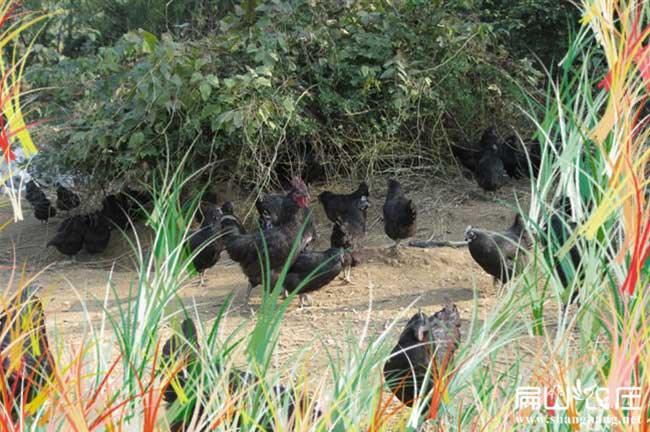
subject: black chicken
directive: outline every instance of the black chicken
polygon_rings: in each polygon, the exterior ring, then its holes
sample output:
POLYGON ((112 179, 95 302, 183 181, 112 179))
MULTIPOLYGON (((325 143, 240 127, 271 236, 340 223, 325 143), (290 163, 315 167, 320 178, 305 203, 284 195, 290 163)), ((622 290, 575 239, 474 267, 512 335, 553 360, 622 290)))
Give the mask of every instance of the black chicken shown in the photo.
MULTIPOLYGON (((555 214, 551 216, 549 238, 552 243, 547 246, 546 252, 552 256, 550 257, 555 264, 555 271, 562 284, 565 289, 574 284, 574 278, 577 276, 580 269, 581 259, 580 251, 577 245, 572 246, 569 251, 568 256, 559 257, 558 253, 570 238, 577 227, 576 222, 567 221, 555 214)), ((572 303, 577 300, 579 294, 577 282, 569 300, 572 303)))
MULTIPOLYGON (((197 361, 200 348, 196 326, 191 318, 186 318, 181 324, 181 334, 175 333, 163 344, 161 356, 163 366, 168 372, 170 379, 163 391, 163 400, 170 404, 179 399, 179 392, 184 392, 186 397, 191 398, 194 387, 185 387, 192 377, 197 365, 197 361)), ((172 422, 170 426, 170 431, 185 431, 189 422, 194 414, 196 401, 191 400, 172 422)), ((199 419, 203 415, 204 409, 199 405, 196 415, 199 419)))
POLYGON ((468 227, 465 232, 465 239, 468 243, 470 253, 473 259, 489 274, 493 276, 495 282, 507 283, 524 260, 524 251, 529 249, 532 245, 531 239, 526 232, 524 223, 521 215, 517 214, 511 227, 502 233, 492 232, 468 227))
POLYGON ((83 238, 83 249, 90 254, 99 254, 103 252, 107 249, 110 240, 111 232, 111 224, 104 216, 101 212, 95 212, 85 216, 87 226, 83 238))
MULTIPOLYGON (((281 215, 283 202, 285 197, 284 195, 268 194, 259 198, 255 203, 259 216, 259 226, 265 230, 275 225, 277 225, 281 215)), ((309 208, 301 209, 303 222, 307 221, 306 225, 304 229, 303 237, 311 239, 310 242, 316 239, 317 235, 315 221, 313 213, 309 208)))
POLYGON ((235 212, 234 205, 231 201, 227 201, 222 205, 221 210, 222 214, 221 223, 222 234, 224 234, 228 231, 233 231, 234 234, 246 234, 246 229, 239 219, 236 217, 235 212))
POLYGON ((36 288, 31 286, 25 288, 11 300, 0 306, 0 377, 4 377, 6 385, 0 384, 7 391, 0 391, 0 404, 4 407, 9 407, 13 417, 17 415, 18 406, 29 403, 39 394, 52 373, 53 369, 53 359, 47 339, 43 306, 36 293, 36 288))
POLYGON ((539 141, 535 139, 528 142, 528 149, 531 167, 533 176, 536 177, 538 175, 542 160, 542 149, 539 141))
POLYGON ((284 195, 266 194, 256 200, 255 204, 259 217, 259 226, 263 229, 267 229, 271 227, 275 224, 277 224, 282 209, 282 205, 285 197, 284 195))
POLYGON ((79 196, 74 193, 60 184, 57 184, 56 192, 57 196, 56 206, 59 210, 64 211, 69 211, 79 206, 81 202, 79 196))
POLYGON ((225 246, 223 238, 220 235, 220 222, 223 215, 222 210, 218 207, 205 205, 203 211, 204 215, 203 222, 200 228, 190 234, 188 241, 189 252, 193 255, 192 262, 195 269, 200 275, 200 285, 204 284, 204 272, 215 265, 218 261, 225 246))
POLYGON ((529 177, 531 173, 537 177, 541 160, 540 146, 538 141, 533 141, 529 143, 522 142, 516 135, 510 135, 502 144, 500 150, 500 155, 507 173, 511 178, 517 179, 525 177, 529 177))
POLYGON ((152 199, 151 195, 145 191, 138 191, 127 188, 124 192, 108 195, 103 199, 101 212, 111 226, 124 230, 128 229, 131 225, 131 223, 142 219, 145 215, 145 208, 152 199))
MULTIPOLYGON (((194 216, 194 220, 200 225, 202 225, 207 214, 211 211, 210 208, 218 205, 218 197, 216 193, 212 191, 205 191, 202 196, 197 209, 194 216)), ((185 193, 183 190, 181 197, 181 202, 187 202, 191 200, 190 196, 194 196, 192 192, 185 193)))
POLYGON ((528 165, 528 159, 527 152, 522 141, 515 135, 511 135, 502 143, 500 150, 500 154, 505 170, 509 177, 516 179, 527 177, 529 172, 528 165))
POLYGON ((366 183, 362 181, 357 190, 349 194, 336 194, 329 191, 325 191, 319 194, 318 198, 322 205, 326 213, 327 217, 331 222, 336 223, 347 222, 351 215, 359 215, 362 217, 354 218, 363 220, 365 232, 365 224, 367 217, 367 210, 369 206, 369 190, 366 183))
MULTIPOLYGON (((185 431, 192 418, 200 419, 205 411, 205 407, 201 405, 195 408, 198 397, 203 401, 210 401, 210 391, 206 391, 204 396, 196 394, 196 390, 202 387, 191 384, 202 374, 201 363, 197 361, 201 348, 197 336, 197 329, 192 319, 186 318, 181 325, 181 334, 174 334, 165 342, 162 352, 163 366, 173 378, 168 383, 163 394, 163 399, 170 404, 179 399, 179 391, 183 391, 190 401, 171 426, 171 431, 185 431)), ((299 400, 293 390, 288 390, 280 385, 273 386, 273 392, 278 399, 285 397, 289 398, 287 418, 291 419, 297 403, 301 408, 302 412, 312 407, 312 418, 315 419, 323 414, 312 406, 309 396, 305 394, 299 400)), ((236 394, 245 389, 251 389, 258 381, 256 376, 235 369, 228 372, 227 385, 228 391, 232 394, 236 394)), ((263 431, 272 431, 273 420, 265 415, 256 427, 263 431)), ((223 372, 223 368, 219 364, 209 372, 223 372)), ((239 417, 239 426, 242 426, 243 418, 239 417)), ((270 415, 271 410, 265 408, 264 412, 270 415)), ((277 407, 273 412, 278 413, 277 407)))
POLYGON ((51 204, 50 200, 46 198, 46 199, 37 203, 33 205, 34 217, 39 220, 43 222, 47 222, 52 217, 56 216, 57 212, 55 208, 51 204))
POLYGON ((456 306, 452 304, 445 307, 430 317, 421 312, 414 315, 407 324, 383 369, 385 381, 393 394, 403 403, 411 407, 417 398, 424 397, 431 391, 433 381, 443 377, 446 369, 451 362, 460 342, 460 317, 456 306), (425 381, 428 369, 429 375, 425 381))
POLYGON ((107 196, 103 199, 101 212, 104 217, 111 225, 111 226, 125 231, 130 226, 129 217, 129 212, 130 204, 128 196, 122 193, 112 194, 107 196))
POLYGON ((32 205, 40 201, 47 199, 45 194, 34 180, 29 180, 31 181, 27 182, 25 188, 27 201, 32 205))
POLYGON ((173 334, 164 344, 162 350, 162 356, 163 364, 173 370, 178 371, 173 378, 178 381, 172 385, 167 386, 163 394, 163 399, 167 402, 171 403, 178 399, 177 393, 174 389, 174 385, 182 389, 185 385, 189 376, 189 372, 197 358, 197 353, 199 348, 197 334, 197 330, 192 319, 186 318, 181 324, 181 334, 173 334))
POLYGON ((346 269, 344 279, 347 283, 351 283, 351 267, 360 264, 362 260, 360 244, 365 237, 367 228, 367 210, 370 204, 369 199, 369 190, 366 183, 362 182, 356 190, 350 194, 337 194, 327 191, 321 193, 318 198, 322 204, 328 218, 334 225, 331 237, 331 247, 346 249, 342 266, 346 269))
POLYGON ((456 159, 458 161, 470 172, 473 174, 476 172, 478 165, 479 160, 481 156, 481 151, 474 145, 468 145, 452 144, 451 147, 452 153, 456 159))
POLYGON ((477 182, 481 188, 487 191, 495 191, 501 187, 506 174, 503 162, 501 158, 500 144, 494 128, 489 128, 483 134, 479 146, 481 154, 476 171, 477 182))
POLYGON ((415 235, 416 229, 416 222, 417 212, 412 200, 406 198, 402 191, 401 186, 397 180, 391 179, 388 182, 388 190, 386 200, 383 207, 384 230, 388 237, 395 241, 393 249, 396 254, 401 240, 406 239, 415 235))
POLYGON ((26 198, 32 207, 33 209, 35 218, 43 222, 47 222, 52 217, 56 216, 56 208, 51 205, 51 202, 35 181, 31 180, 26 185, 26 198))
POLYGON ((51 246, 55 246, 61 253, 70 257, 74 260, 74 256, 84 247, 84 237, 88 228, 88 219, 84 216, 73 216, 66 219, 60 224, 54 237, 47 243, 47 247, 51 246))
POLYGON ((330 246, 336 248, 342 249, 345 251, 342 259, 342 263, 344 270, 343 280, 352 285, 351 272, 351 268, 360 265, 365 260, 361 249, 359 245, 360 241, 365 237, 365 224, 355 215, 350 222, 334 223, 330 241, 330 246))
POLYGON ((315 291, 325 286, 337 277, 342 270, 343 251, 338 248, 330 248, 324 252, 302 251, 287 273, 283 286, 287 291, 292 292, 299 288, 302 282, 309 278, 309 280, 299 289, 300 303, 301 307, 310 302, 307 293, 315 291))
POLYGON ((282 185, 290 185, 291 178, 298 176, 304 180, 307 184, 325 180, 326 174, 322 153, 308 136, 304 140, 298 141, 291 140, 284 154, 279 154, 274 167, 275 175, 282 185))
MULTIPOLYGON (((302 227, 302 214, 301 209, 307 208, 309 201, 309 194, 306 186, 303 181, 297 178, 292 181, 293 186, 284 200, 280 219, 277 224, 265 230, 257 230, 251 233, 242 232, 237 225, 238 221, 232 215, 222 218, 222 228, 226 244, 226 249, 231 259, 238 263, 249 281, 249 285, 245 303, 247 304, 253 287, 260 285, 264 282, 263 272, 266 267, 266 258, 271 272, 269 280, 277 280, 277 276, 290 256, 295 242, 302 227)), ((298 248, 293 257, 293 262, 311 239, 302 237, 298 248)))
POLYGON ((342 258, 342 266, 344 270, 344 275, 343 280, 349 283, 352 283, 350 276, 351 271, 351 267, 361 264, 363 260, 360 251, 356 250, 353 250, 353 239, 354 235, 349 233, 353 232, 353 226, 335 223, 332 232, 330 239, 330 246, 344 251, 342 258))
POLYGON ((577 243, 569 249, 568 255, 560 257, 559 252, 569 240, 572 236, 577 227, 577 223, 570 221, 572 210, 571 203, 567 197, 561 196, 556 204, 558 209, 551 215, 547 223, 543 223, 543 231, 540 237, 541 242, 544 247, 544 253, 547 260, 553 267, 563 287, 566 289, 573 285, 574 288, 569 299, 570 304, 576 301, 579 295, 578 288, 580 284, 575 282, 575 279, 582 280, 582 275, 580 271, 581 257, 579 246, 577 243))

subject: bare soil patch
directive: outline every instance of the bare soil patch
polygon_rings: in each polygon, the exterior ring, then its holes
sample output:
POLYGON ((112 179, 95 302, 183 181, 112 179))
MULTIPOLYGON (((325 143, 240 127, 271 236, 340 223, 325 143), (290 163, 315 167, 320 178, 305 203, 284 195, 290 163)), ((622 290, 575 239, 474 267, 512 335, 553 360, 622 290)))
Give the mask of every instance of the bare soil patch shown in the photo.
MULTIPOLYGON (((469 319, 476 288, 479 307, 479 317, 483 317, 498 299, 490 278, 472 260, 466 248, 419 249, 404 246, 396 259, 387 249, 393 242, 384 235, 382 222, 378 221, 385 194, 385 180, 379 179, 371 183, 371 207, 369 211, 369 232, 365 245, 366 263, 352 270, 353 285, 349 285, 339 280, 312 294, 313 306, 300 310, 296 299, 284 319, 280 345, 281 356, 293 353, 316 336, 322 338, 328 346, 341 345, 347 329, 361 331, 371 306, 370 320, 372 333, 382 331, 386 323, 400 314, 407 318, 418 309, 432 313, 448 301, 456 303, 465 322, 469 319)), ((99 256, 79 255, 76 262, 70 262, 53 248, 45 249, 46 244, 65 214, 56 217, 44 225, 32 217, 29 205, 25 203, 26 220, 10 225, 0 233, 0 282, 6 287, 16 262, 14 277, 18 279, 23 268, 25 277, 37 275, 36 282, 45 287, 45 301, 49 327, 56 327, 68 343, 73 343, 84 335, 83 300, 92 319, 100 318, 102 311, 102 301, 106 292, 109 275, 122 301, 127 299, 130 286, 136 279, 133 256, 127 241, 114 235, 107 251, 99 256)), ((503 229, 511 223, 518 198, 525 209, 529 194, 527 181, 511 182, 494 195, 482 193, 473 180, 457 177, 444 182, 440 180, 403 180, 404 188, 419 206, 417 239, 462 240, 466 226, 471 225, 491 229, 503 229)), ((220 262, 206 273, 205 285, 198 287, 198 278, 180 290, 179 296, 186 306, 196 305, 203 320, 208 322, 213 319, 228 293, 235 290, 241 295, 246 287, 246 280, 237 265, 224 253, 220 262)), ((318 224, 319 237, 314 248, 320 250, 328 248, 331 226, 315 197, 313 204, 318 224)), ((251 317, 234 308, 227 322, 228 327, 235 327, 251 317)), ((254 308, 259 307, 260 295, 258 287, 250 300, 254 308)), ((335 190, 347 190, 353 187, 351 183, 327 188, 335 190)), ((10 208, 4 207, 0 210, 2 220, 10 216, 10 208)), ((147 239, 147 228, 139 225, 140 239, 147 239)), ((237 202, 238 210, 242 214, 247 208, 248 203, 237 202)), ((242 303, 240 296, 234 299, 234 307, 242 303)), ((321 187, 313 190, 314 197, 321 191, 321 187)), ((14 281, 13 290, 19 285, 14 281)))

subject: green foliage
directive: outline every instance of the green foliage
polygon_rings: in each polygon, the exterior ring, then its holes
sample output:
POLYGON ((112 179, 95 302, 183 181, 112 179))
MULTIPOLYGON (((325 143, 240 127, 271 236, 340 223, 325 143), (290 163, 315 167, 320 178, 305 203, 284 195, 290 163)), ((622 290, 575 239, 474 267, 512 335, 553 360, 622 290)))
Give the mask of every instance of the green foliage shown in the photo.
POLYGON ((228 13, 218 22, 219 31, 204 38, 191 40, 141 31, 123 36, 114 45, 100 48, 96 54, 68 59, 43 46, 40 50, 41 63, 30 70, 35 86, 57 86, 44 105, 48 116, 66 119, 60 133, 48 138, 52 151, 43 154, 48 166, 56 166, 102 182, 118 178, 139 177, 167 156, 177 161, 193 145, 190 169, 211 162, 214 173, 248 184, 266 180, 274 165, 285 165, 308 152, 331 173, 344 169, 364 173, 397 165, 419 167, 438 165, 448 156, 448 142, 475 139, 481 126, 492 122, 506 127, 517 122, 517 81, 536 86, 539 77, 529 63, 513 61, 486 24, 468 14, 464 4, 407 0, 396 6, 381 2, 358 2, 353 5, 295 0, 288 2, 248 2, 228 13))
POLYGON ((55 49, 66 56, 73 57, 95 53, 99 47, 112 45, 130 31, 144 30, 159 36, 167 32, 178 37, 187 37, 206 34, 215 30, 218 19, 233 8, 233 2, 229 0, 186 0, 180 1, 158 0, 25 0, 24 7, 29 10, 64 11, 62 15, 56 19, 49 21, 45 29, 40 35, 40 43, 44 46, 55 49))
POLYGON ((569 47, 569 30, 571 26, 577 27, 578 9, 571 1, 543 0, 520 0, 515 2, 502 0, 481 0, 482 19, 491 24, 494 32, 515 55, 522 57, 536 56, 542 60, 543 64, 550 68, 553 62, 559 62, 569 47))

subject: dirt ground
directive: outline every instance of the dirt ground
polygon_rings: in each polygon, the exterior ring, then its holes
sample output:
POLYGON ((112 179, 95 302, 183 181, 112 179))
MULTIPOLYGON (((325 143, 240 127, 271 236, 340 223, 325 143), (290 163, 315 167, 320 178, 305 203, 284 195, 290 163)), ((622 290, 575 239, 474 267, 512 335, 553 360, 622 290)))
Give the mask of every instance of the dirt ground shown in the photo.
MULTIPOLYGON (((297 298, 284 319, 280 345, 280 357, 291 354, 316 336, 333 346, 341 344, 347 329, 360 330, 363 326, 371 303, 371 332, 380 332, 387 322, 402 314, 406 319, 419 309, 431 314, 447 302, 454 302, 459 308, 465 329, 471 311, 475 286, 479 296, 479 317, 485 316, 497 298, 491 278, 474 263, 466 248, 446 248, 422 249, 403 247, 397 260, 386 249, 393 243, 384 234, 380 216, 386 188, 384 178, 371 181, 371 207, 369 211, 369 233, 365 242, 367 262, 351 271, 354 284, 348 285, 338 280, 311 295, 313 306, 299 310, 297 298)), ((112 281, 121 298, 127 297, 130 284, 135 278, 132 256, 127 241, 114 235, 107 251, 99 256, 79 255, 76 262, 70 262, 53 248, 46 249, 45 245, 66 213, 58 216, 45 225, 33 218, 29 205, 25 203, 26 220, 7 226, 0 234, 0 285, 7 288, 15 261, 28 277, 36 275, 36 282, 44 287, 48 327, 56 327, 66 341, 77 341, 86 331, 83 316, 82 299, 93 319, 101 316, 101 301, 106 292, 109 273, 112 269, 112 281)), ((509 183, 494 195, 482 192, 473 180, 458 177, 442 181, 438 179, 428 181, 403 179, 403 187, 418 206, 418 239, 462 240, 465 228, 469 225, 490 229, 505 229, 512 221, 517 196, 524 206, 528 201, 529 189, 527 180, 509 183)), ((196 304, 205 325, 213 319, 227 294, 234 290, 242 294, 247 283, 238 266, 224 253, 220 262, 207 272, 204 286, 199 286, 193 281, 178 293, 187 307, 196 304)), ((319 238, 313 249, 322 250, 328 247, 331 226, 315 197, 325 186, 312 189, 319 238)), ((233 309, 226 325, 234 327, 251 316, 233 309)), ((258 287, 253 293, 250 304, 255 308, 259 307, 260 293, 258 287)), ((329 188, 336 191, 351 190, 357 186, 351 183, 329 188)), ((0 220, 4 221, 12 213, 9 207, 1 207, 0 220)), ((238 211, 244 211, 243 204, 238 202, 238 211)), ((236 297, 234 305, 242 304, 236 297)), ((19 269, 14 277, 21 277, 19 269)))

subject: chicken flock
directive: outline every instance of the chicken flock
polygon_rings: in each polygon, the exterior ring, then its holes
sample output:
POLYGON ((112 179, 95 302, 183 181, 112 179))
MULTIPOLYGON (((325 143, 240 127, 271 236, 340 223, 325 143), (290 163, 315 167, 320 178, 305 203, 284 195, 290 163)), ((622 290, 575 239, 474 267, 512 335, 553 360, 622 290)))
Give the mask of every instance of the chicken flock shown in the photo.
POLYGON ((512 135, 501 141, 494 126, 484 131, 478 143, 471 145, 453 145, 451 149, 458 162, 475 178, 479 186, 485 191, 494 192, 504 185, 507 177, 515 179, 531 176, 536 176, 540 168, 542 157, 541 149, 538 141, 522 142, 517 135, 512 135))
MULTIPOLYGON (((244 304, 247 305, 253 288, 274 289, 280 282, 285 296, 295 292, 302 308, 311 302, 308 294, 321 289, 343 273, 343 280, 351 283, 351 268, 364 263, 363 245, 368 229, 368 209, 371 204, 369 187, 364 181, 350 193, 321 192, 317 198, 331 224, 330 247, 318 252, 310 247, 317 235, 309 187, 298 177, 292 179, 286 194, 262 195, 254 204, 259 216, 254 229, 247 229, 238 217, 233 203, 203 202, 200 207, 200 225, 187 236, 185 247, 202 285, 204 273, 219 261, 224 252, 239 265, 248 282, 244 304)), ((442 378, 461 342, 460 329, 461 319, 456 305, 448 304, 431 316, 419 311, 408 321, 383 369, 386 385, 401 402, 410 406, 422 395, 431 390, 434 381, 442 378)), ((114 229, 125 230, 143 214, 142 210, 151 199, 146 193, 130 190, 105 197, 101 209, 91 214, 70 216, 63 221, 47 245, 56 247, 62 254, 73 257, 83 249, 92 254, 104 252, 114 229)), ((494 128, 484 132, 475 148, 455 148, 454 153, 463 165, 471 171, 482 189, 494 191, 501 185, 506 175, 516 178, 537 173, 540 160, 539 147, 525 145, 514 136, 500 142, 494 128)), ((507 283, 525 262, 527 252, 533 245, 523 217, 517 213, 511 226, 499 233, 470 227, 465 230, 465 239, 470 255, 483 270, 494 278, 495 283, 507 283)), ((417 208, 396 178, 387 181, 387 191, 382 213, 385 233, 394 243, 389 252, 397 256, 401 242, 415 236, 417 228, 417 208)), ((166 342, 162 350, 163 363, 181 362, 182 368, 175 371, 177 384, 166 388, 163 399, 172 404, 192 373, 200 348, 194 323, 187 318, 181 325, 181 331, 166 342)), ((26 186, 26 197, 33 209, 36 218, 45 222, 59 211, 66 212, 79 206, 79 197, 61 186, 57 186, 57 203, 53 205, 33 180, 26 186)), ((43 353, 48 352, 40 302, 31 297, 39 318, 43 350, 39 357, 25 349, 25 366, 40 365, 39 374, 51 373, 51 363, 43 353)), ((10 343, 10 313, 0 313, 1 358, 3 375, 10 378, 18 373, 8 364, 6 351, 10 343)), ((566 242, 575 226, 554 215, 549 228, 558 249, 566 242)), ((571 278, 566 269, 576 270, 580 263, 579 251, 575 246, 557 267, 559 278, 566 287, 571 278)), ((240 386, 253 381, 253 377, 238 371, 230 371, 230 386, 235 390, 240 386)), ((307 405, 315 417, 322 415, 311 402, 290 394, 290 401, 307 405)), ((291 391, 279 386, 274 391, 280 395, 291 391)), ((28 300, 21 296, 14 301, 18 304, 28 300)), ((176 430, 184 430, 182 422, 175 426, 176 430)))

